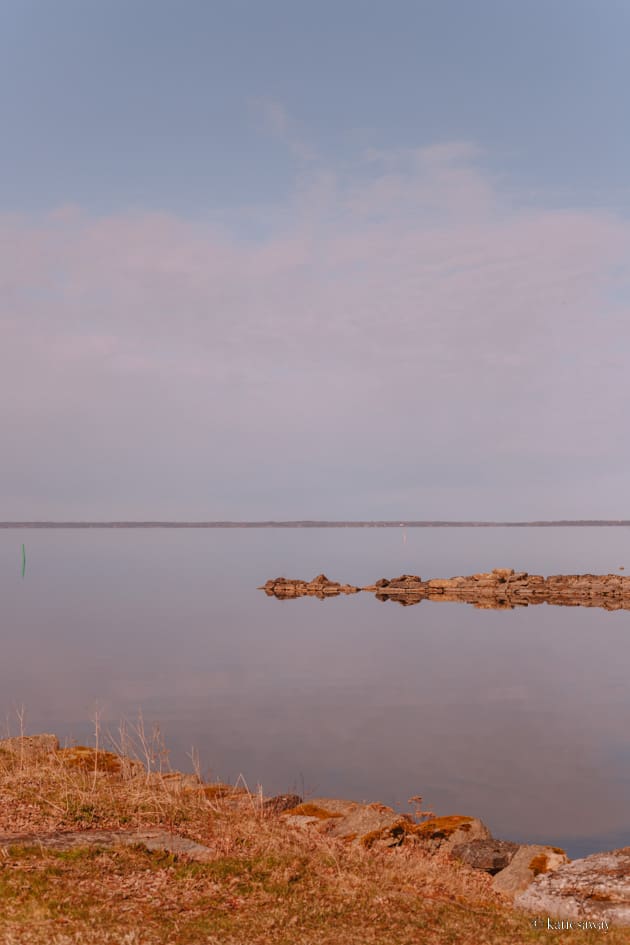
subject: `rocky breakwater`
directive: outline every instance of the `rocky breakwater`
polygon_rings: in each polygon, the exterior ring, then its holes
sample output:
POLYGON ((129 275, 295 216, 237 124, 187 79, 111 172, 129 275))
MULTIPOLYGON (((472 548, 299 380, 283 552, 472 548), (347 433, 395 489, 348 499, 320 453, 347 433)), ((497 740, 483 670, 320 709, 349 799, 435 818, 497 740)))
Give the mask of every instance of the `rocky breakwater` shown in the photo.
POLYGON ((315 596, 321 599, 360 591, 373 592, 379 601, 394 601, 404 606, 416 605, 424 600, 467 603, 480 609, 505 609, 546 603, 551 605, 597 607, 609 610, 630 609, 630 577, 615 575, 575 574, 543 576, 507 568, 498 568, 488 572, 480 572, 472 575, 424 580, 419 576, 405 574, 392 579, 383 578, 372 585, 359 587, 332 582, 322 574, 310 581, 282 578, 268 581, 262 588, 268 596, 285 599, 307 596, 315 596))
POLYGON ((614 575, 575 574, 544 576, 507 568, 497 568, 490 572, 482 572, 471 575, 423 581, 419 576, 403 575, 390 581, 384 579, 363 590, 373 591, 379 600, 395 600, 406 606, 423 600, 461 602, 468 603, 478 608, 505 609, 546 603, 552 605, 598 607, 610 610, 630 609, 630 577, 614 575))
POLYGON ((259 589, 264 590, 267 595, 280 599, 289 599, 306 596, 312 596, 322 599, 343 594, 351 594, 358 593, 362 588, 351 585, 330 581, 323 573, 309 581, 280 577, 269 580, 259 589))

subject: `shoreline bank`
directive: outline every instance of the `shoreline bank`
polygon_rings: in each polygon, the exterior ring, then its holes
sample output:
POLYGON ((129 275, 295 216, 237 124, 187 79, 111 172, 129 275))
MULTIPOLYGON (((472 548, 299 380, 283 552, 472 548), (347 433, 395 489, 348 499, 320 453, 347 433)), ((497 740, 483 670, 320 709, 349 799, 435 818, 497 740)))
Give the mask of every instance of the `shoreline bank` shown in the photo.
POLYGON ((140 848, 153 856, 170 857, 169 863, 190 861, 211 872, 228 857, 239 859, 245 847, 252 851, 266 837, 279 855, 324 856, 345 864, 358 883, 361 872, 392 877, 397 896, 407 868, 429 874, 439 886, 444 903, 457 898, 460 907, 474 909, 481 904, 512 919, 510 938, 492 937, 491 942, 533 941, 514 934, 514 921, 530 933, 539 917, 546 914, 577 923, 573 928, 603 931, 630 924, 630 849, 610 851, 570 862, 562 850, 550 846, 519 844, 493 838, 484 823, 472 816, 457 814, 438 818, 418 809, 414 817, 377 803, 368 804, 337 798, 303 798, 297 795, 264 796, 236 786, 205 782, 198 776, 175 771, 149 772, 138 758, 81 746, 61 748, 54 734, 0 740, 0 863, 32 861, 35 849, 49 866, 52 859, 112 856, 135 858, 140 848))

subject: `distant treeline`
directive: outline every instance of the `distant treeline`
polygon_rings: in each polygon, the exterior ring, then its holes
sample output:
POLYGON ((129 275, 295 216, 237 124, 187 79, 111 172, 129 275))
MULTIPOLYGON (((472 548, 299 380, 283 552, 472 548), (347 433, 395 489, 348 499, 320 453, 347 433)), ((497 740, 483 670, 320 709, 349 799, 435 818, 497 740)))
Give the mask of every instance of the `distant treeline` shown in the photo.
POLYGON ((561 520, 512 522, 508 521, 327 521, 306 520, 302 521, 261 521, 244 522, 226 521, 204 522, 146 521, 87 522, 0 522, 0 528, 170 528, 348 528, 447 528, 460 527, 464 528, 477 527, 481 528, 502 527, 553 527, 630 526, 630 520, 561 520))

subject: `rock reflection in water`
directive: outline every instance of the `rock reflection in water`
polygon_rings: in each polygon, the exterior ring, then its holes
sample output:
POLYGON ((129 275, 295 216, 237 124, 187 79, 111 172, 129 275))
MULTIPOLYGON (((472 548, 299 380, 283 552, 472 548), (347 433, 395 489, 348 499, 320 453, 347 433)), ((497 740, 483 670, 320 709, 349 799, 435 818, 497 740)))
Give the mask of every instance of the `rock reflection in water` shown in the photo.
POLYGON ((261 588, 267 595, 281 600, 312 596, 322 599, 361 591, 374 593, 377 600, 395 602, 403 606, 411 606, 426 600, 468 603, 479 609, 507 609, 544 603, 560 606, 600 607, 609 610, 630 609, 630 577, 611 574, 552 575, 547 577, 520 572, 507 568, 497 568, 490 572, 423 581, 420 576, 405 574, 391 580, 383 578, 372 585, 362 587, 331 581, 323 573, 310 581, 280 577, 269 581, 261 588))

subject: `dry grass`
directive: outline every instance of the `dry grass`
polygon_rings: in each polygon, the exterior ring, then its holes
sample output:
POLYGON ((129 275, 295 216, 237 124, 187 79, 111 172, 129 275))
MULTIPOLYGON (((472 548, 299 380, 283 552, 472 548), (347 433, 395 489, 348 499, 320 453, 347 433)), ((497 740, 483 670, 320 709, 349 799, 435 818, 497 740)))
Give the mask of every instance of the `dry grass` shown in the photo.
MULTIPOLYGON (((0 833, 16 833, 158 826, 211 846, 215 858, 205 864, 139 847, 110 849, 86 848, 58 853, 30 844, 6 848, 0 857, 0 942, 4 945, 68 945, 78 943, 129 945, 297 945, 512 945, 548 941, 548 932, 533 929, 528 918, 510 909, 490 888, 489 878, 440 856, 429 857, 404 847, 378 853, 328 837, 316 828, 289 827, 282 817, 264 811, 261 798, 223 785, 175 788, 173 777, 149 774, 127 758, 117 763, 99 750, 77 748, 42 759, 0 753, 0 833)), ((601 941, 601 933, 571 932, 572 944, 601 941)), ((628 930, 609 930, 605 940, 613 945, 629 942, 628 930)))

